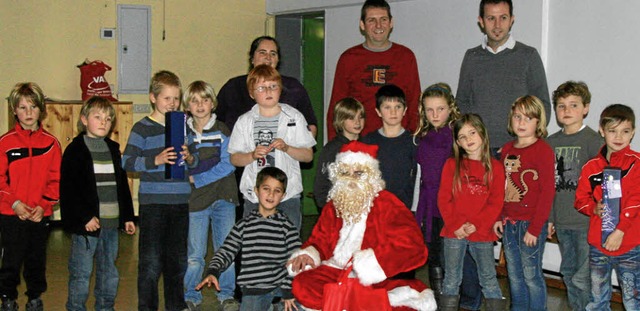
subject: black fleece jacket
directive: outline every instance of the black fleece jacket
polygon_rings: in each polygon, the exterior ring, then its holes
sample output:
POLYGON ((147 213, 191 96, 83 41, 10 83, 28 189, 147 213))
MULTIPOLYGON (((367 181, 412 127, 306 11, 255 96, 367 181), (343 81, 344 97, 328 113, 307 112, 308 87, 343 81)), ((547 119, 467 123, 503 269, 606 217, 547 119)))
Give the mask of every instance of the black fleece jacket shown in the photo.
MULTIPOLYGON (((60 198, 61 213, 63 226, 68 232, 83 235, 98 236, 100 231, 91 232, 85 231, 85 225, 94 217, 99 217, 99 202, 92 156, 83 139, 84 132, 77 135, 64 151, 61 167, 60 198)), ((127 176, 121 165, 121 157, 118 144, 107 137, 105 141, 110 151, 115 171, 119 211, 119 228, 124 229, 125 222, 134 221, 133 205, 131 193, 128 184, 127 176)))

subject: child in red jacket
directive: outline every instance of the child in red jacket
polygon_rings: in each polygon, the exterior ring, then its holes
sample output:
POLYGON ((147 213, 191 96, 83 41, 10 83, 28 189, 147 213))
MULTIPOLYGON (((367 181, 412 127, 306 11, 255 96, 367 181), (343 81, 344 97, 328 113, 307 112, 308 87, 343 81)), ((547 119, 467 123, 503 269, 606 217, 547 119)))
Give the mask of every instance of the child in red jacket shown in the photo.
POLYGON ((27 287, 28 304, 26 310, 43 310, 43 304, 40 297, 47 287, 45 275, 46 261, 46 246, 49 233, 49 217, 53 211, 52 206, 57 203, 59 195, 59 183, 61 156, 61 148, 57 139, 42 128, 41 123, 45 116, 45 98, 41 89, 36 83, 18 83, 9 94, 8 101, 16 119, 15 127, 0 137, 0 232, 3 255, 0 271, 0 297, 2 301, 2 310, 19 310, 16 301, 18 296, 17 287, 20 281, 20 271, 24 268, 24 276, 27 287))
POLYGON ((591 302, 587 305, 586 310, 608 310, 611 296, 611 272, 614 268, 622 288, 622 296, 625 310, 640 310, 640 291, 636 284, 640 284, 640 219, 637 212, 640 207, 640 191, 638 187, 640 180, 640 153, 630 149, 630 144, 635 132, 635 114, 629 106, 614 104, 605 108, 600 117, 600 133, 604 138, 606 146, 603 147, 598 155, 583 166, 576 192, 575 208, 590 217, 588 240, 590 245, 591 293, 591 302), (602 243, 603 190, 601 186, 603 181, 603 171, 604 167, 615 167, 621 169, 621 180, 608 183, 619 190, 616 194, 609 194, 609 198, 620 198, 619 220, 613 232, 602 243))

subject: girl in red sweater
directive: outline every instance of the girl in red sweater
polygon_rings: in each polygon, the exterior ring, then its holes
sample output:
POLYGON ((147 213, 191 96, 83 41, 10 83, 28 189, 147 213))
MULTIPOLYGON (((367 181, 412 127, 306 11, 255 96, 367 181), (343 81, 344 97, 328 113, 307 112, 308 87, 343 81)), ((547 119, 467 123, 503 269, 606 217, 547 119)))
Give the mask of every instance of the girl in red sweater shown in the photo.
POLYGON ((542 260, 545 242, 548 233, 547 224, 555 193, 555 157, 553 149, 542 139, 547 136, 545 111, 541 102, 536 96, 524 96, 519 98, 512 104, 509 116, 509 133, 517 138, 502 147, 501 155, 506 175, 506 186, 502 216, 494 223, 494 232, 503 239, 503 246, 508 270, 512 310, 546 310, 546 287, 542 269, 542 260))
POLYGON ((505 310, 505 303, 495 273, 495 263, 493 253, 493 242, 499 238, 492 230, 493 222, 501 213, 503 202, 505 177, 503 168, 499 161, 491 157, 488 133, 480 117, 476 114, 465 114, 453 124, 454 154, 444 165, 438 196, 438 205, 445 224, 440 234, 444 239, 445 275, 443 290, 440 300, 440 310, 458 310, 459 288, 462 281, 463 261, 467 249, 477 264, 479 280, 485 300, 485 309, 490 310, 505 310))

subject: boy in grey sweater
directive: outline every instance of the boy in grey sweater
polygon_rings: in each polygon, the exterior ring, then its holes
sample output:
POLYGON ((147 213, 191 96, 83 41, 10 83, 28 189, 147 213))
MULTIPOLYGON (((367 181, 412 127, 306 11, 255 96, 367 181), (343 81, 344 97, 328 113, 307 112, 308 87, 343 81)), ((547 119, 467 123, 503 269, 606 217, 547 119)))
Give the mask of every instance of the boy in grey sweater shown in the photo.
POLYGON ((562 126, 562 129, 549 137, 548 142, 554 149, 556 156, 556 192, 553 208, 549 218, 549 237, 556 231, 562 258, 560 269, 567 291, 569 303, 573 310, 584 310, 589 301, 590 290, 589 247, 587 240, 587 236, 589 225, 589 217, 581 214, 573 207, 577 185, 582 166, 590 159, 595 156, 604 143, 598 132, 583 124, 584 118, 588 114, 591 95, 587 86, 584 82, 567 81, 559 86, 553 93, 553 103, 558 123, 562 126))

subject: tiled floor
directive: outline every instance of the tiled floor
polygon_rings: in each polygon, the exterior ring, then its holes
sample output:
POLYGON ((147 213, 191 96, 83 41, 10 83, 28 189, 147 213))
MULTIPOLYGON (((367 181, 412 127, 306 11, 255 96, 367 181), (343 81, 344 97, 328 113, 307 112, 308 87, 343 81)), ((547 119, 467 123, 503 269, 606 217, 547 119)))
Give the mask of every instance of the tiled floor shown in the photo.
MULTIPOLYGON (((45 310, 64 310, 67 294, 68 271, 67 266, 70 244, 70 236, 62 231, 58 226, 53 228, 48 247, 47 270, 48 290, 42 297, 45 304, 45 310)), ((132 237, 122 234, 120 238, 120 256, 118 260, 118 266, 120 274, 120 284, 116 304, 116 310, 126 311, 137 309, 137 285, 138 242, 137 235, 132 237)), ((564 291, 550 288, 547 303, 549 311, 571 310, 567 304, 566 296, 564 291)), ((216 310, 215 297, 215 291, 210 289, 203 292, 205 299, 203 305, 203 310, 216 310)), ((306 216, 303 221, 303 239, 309 234, 316 218, 312 216, 306 216)), ((19 289, 21 295, 19 299, 20 310, 24 310, 26 299, 23 294, 26 290, 23 282, 19 289)), ((426 269, 420 269, 416 275, 425 282, 428 278, 426 269)), ((500 282, 505 296, 508 296, 507 280, 501 277, 500 282)), ((620 304, 615 303, 611 305, 613 311, 624 310, 620 304)), ((89 310, 93 310, 93 297, 91 296, 88 304, 89 310)), ((161 292, 162 287, 160 283, 159 287, 161 292)), ((163 308, 161 298, 161 309, 163 308)))

